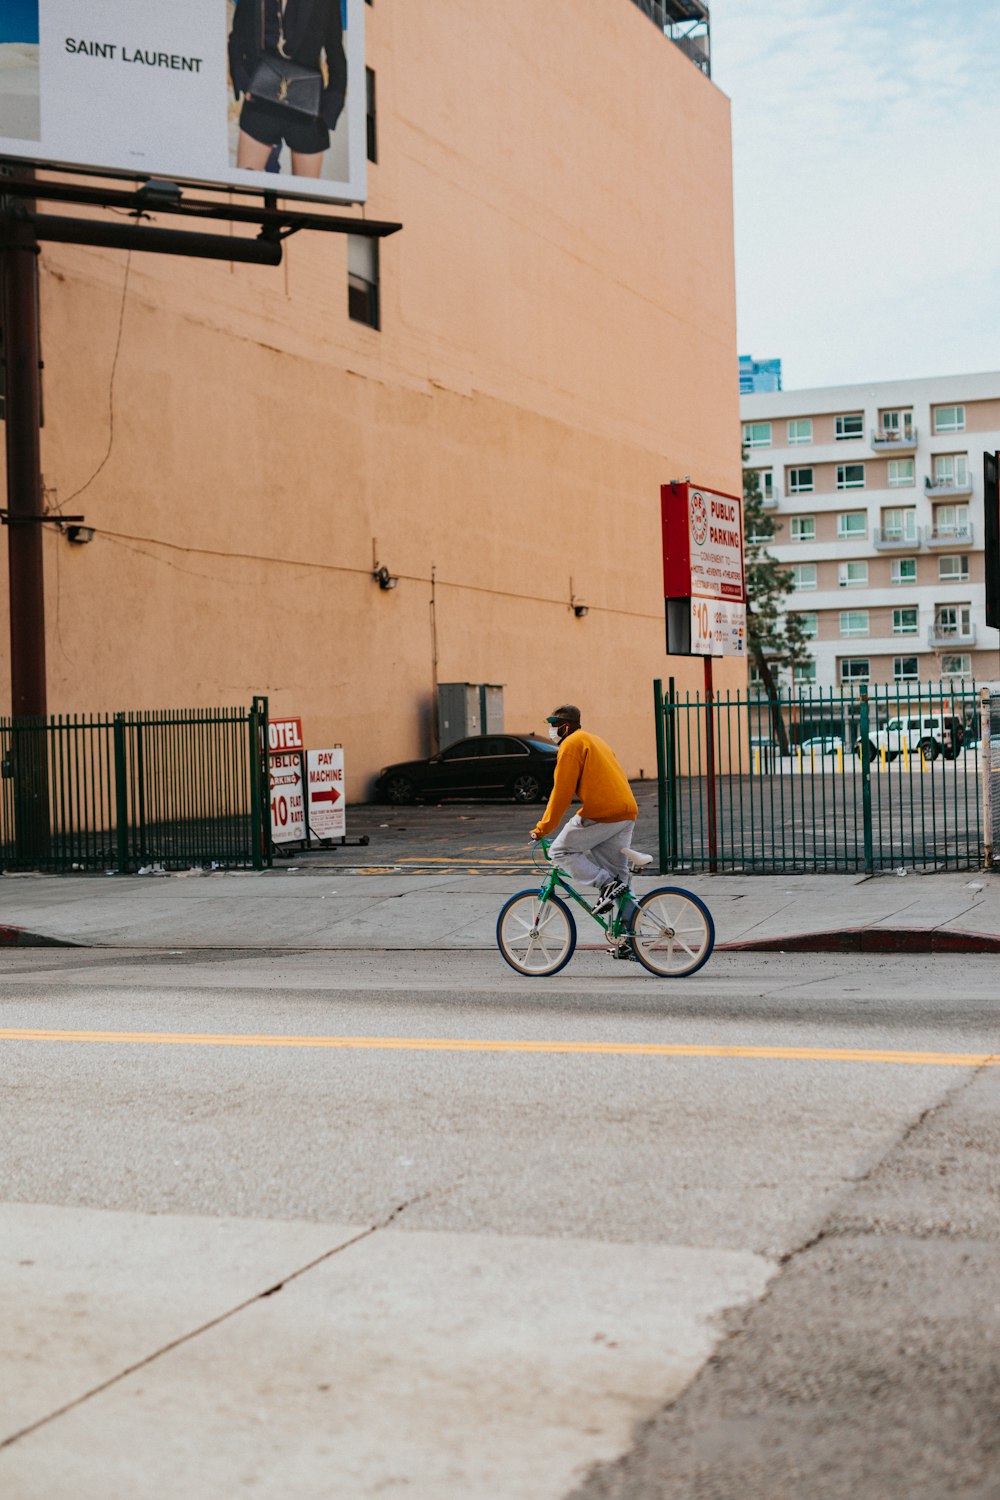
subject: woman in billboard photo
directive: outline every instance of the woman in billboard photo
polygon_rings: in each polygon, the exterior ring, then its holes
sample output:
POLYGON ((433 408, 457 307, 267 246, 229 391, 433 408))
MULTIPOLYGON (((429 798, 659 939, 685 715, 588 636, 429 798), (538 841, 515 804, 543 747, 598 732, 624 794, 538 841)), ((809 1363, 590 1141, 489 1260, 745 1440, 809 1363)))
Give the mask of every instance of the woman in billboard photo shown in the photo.
POLYGON ((239 119, 236 166, 261 173, 273 165, 272 155, 284 145, 290 150, 293 176, 320 178, 331 133, 343 110, 347 84, 347 64, 344 50, 341 0, 236 0, 229 42, 230 73, 236 98, 244 100, 239 119))

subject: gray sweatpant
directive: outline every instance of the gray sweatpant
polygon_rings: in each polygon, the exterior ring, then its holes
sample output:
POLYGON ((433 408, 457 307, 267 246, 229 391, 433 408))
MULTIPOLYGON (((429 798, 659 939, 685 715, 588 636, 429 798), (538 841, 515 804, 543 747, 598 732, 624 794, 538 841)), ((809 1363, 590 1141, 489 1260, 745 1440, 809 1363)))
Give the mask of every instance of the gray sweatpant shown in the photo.
POLYGON ((551 858, 578 881, 599 887, 612 878, 629 884, 630 870, 624 852, 630 846, 635 825, 634 820, 610 823, 593 821, 576 814, 568 821, 550 846, 551 858))

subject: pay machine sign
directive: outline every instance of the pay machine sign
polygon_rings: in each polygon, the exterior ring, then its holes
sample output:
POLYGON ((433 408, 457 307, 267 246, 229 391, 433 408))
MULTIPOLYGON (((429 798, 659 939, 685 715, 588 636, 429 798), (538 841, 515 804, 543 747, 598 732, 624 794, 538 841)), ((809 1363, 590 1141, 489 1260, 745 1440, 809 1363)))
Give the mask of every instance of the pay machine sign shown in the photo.
POLYGON ((308 812, 308 823, 310 835, 318 839, 327 839, 346 836, 346 822, 344 774, 344 752, 342 746, 331 749, 310 750, 306 753, 308 812))

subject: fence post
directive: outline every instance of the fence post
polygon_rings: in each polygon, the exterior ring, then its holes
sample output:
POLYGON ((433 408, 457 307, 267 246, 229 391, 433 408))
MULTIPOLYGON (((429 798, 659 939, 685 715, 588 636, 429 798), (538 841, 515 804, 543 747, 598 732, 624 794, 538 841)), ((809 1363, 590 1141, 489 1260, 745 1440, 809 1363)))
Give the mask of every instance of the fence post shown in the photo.
POLYGON ((990 705, 991 695, 989 688, 980 688, 980 767, 983 825, 983 869, 991 870, 994 864, 993 831, 991 727, 990 705))
POLYGON ((268 703, 267 697, 254 697, 249 717, 251 789, 251 832, 253 868, 259 870, 272 867, 272 848, 269 788, 268 703))
POLYGON ((129 874, 128 803, 127 768, 125 734, 125 716, 123 712, 115 712, 113 724, 113 752, 115 775, 117 874, 129 874))
POLYGON ((668 680, 668 697, 665 715, 667 776, 668 780, 668 860, 670 870, 677 869, 679 858, 678 848, 680 820, 677 759, 676 706, 676 680, 672 675, 668 680))
POLYGON ((654 692, 654 717, 657 769, 659 873, 664 874, 667 870, 666 860, 667 844, 667 796, 665 734, 662 679, 655 679, 653 684, 654 692))
POLYGON ((867 873, 872 873, 874 869, 872 815, 871 797, 870 710, 867 685, 861 684, 860 689, 860 739, 862 774, 862 801, 865 868, 867 873))

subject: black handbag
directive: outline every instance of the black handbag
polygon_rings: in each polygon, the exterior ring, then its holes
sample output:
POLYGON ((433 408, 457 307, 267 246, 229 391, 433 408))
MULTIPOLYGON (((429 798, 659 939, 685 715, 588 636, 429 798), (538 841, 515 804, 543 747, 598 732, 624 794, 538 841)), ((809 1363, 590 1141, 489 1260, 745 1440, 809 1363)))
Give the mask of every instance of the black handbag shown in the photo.
POLYGON ((315 118, 319 116, 323 81, 320 70, 302 66, 289 59, 268 53, 261 58, 251 77, 249 92, 254 100, 298 114, 315 118))

